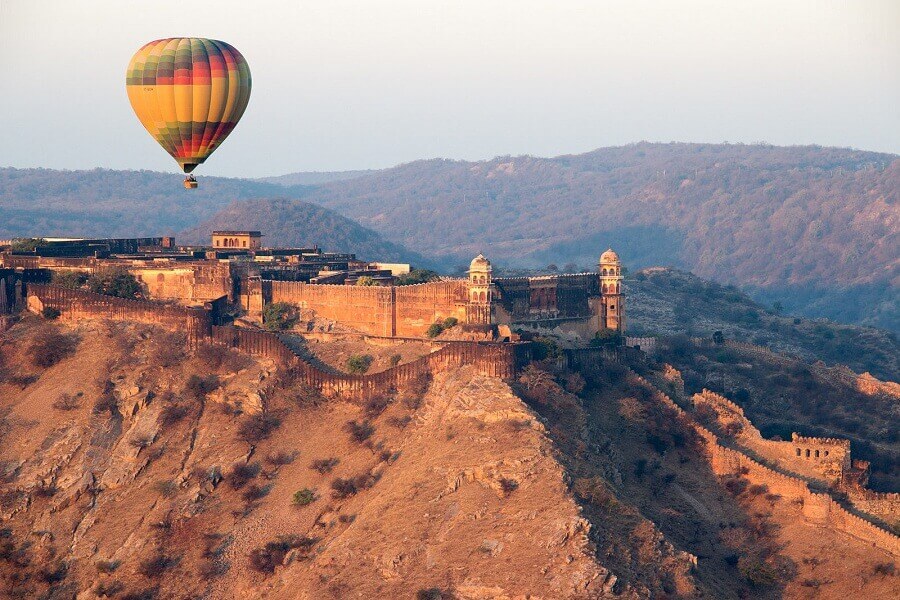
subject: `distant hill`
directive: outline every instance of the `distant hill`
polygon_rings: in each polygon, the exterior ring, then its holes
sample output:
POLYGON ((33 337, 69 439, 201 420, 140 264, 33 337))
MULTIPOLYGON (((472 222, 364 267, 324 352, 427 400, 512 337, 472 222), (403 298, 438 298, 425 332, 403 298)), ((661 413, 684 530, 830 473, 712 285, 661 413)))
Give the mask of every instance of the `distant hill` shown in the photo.
POLYGON ((336 181, 342 181, 376 173, 378 171, 372 170, 355 170, 353 171, 321 172, 300 172, 278 176, 259 178, 258 181, 273 183, 284 186, 303 185, 319 185, 336 181))
POLYGON ((896 336, 875 328, 840 324, 822 319, 810 320, 781 314, 756 302, 733 286, 724 286, 676 269, 648 268, 626 275, 626 312, 629 335, 680 335, 710 338, 715 331, 721 331, 726 338, 767 347, 775 351, 795 355, 808 362, 822 361, 830 366, 845 365, 860 373, 868 371, 880 378, 895 381, 900 380, 900 341, 896 336))
POLYGON ((386 241, 378 234, 326 208, 298 200, 282 199, 257 199, 236 201, 199 225, 180 233, 177 238, 187 243, 196 242, 207 242, 212 230, 234 228, 261 230, 264 235, 264 245, 271 246, 301 247, 317 245, 327 251, 343 251, 356 253, 359 258, 372 260, 410 262, 420 266, 433 266, 427 259, 396 244, 386 241))
POLYGON ((781 301, 788 310, 878 325, 900 332, 900 311, 896 299, 900 276, 900 218, 897 207, 900 190, 900 159, 895 155, 834 148, 749 145, 671 144, 643 143, 554 158, 503 157, 481 162, 431 160, 414 162, 353 179, 327 183, 310 192, 304 199, 330 207, 421 253, 459 263, 482 251, 499 263, 529 267, 573 262, 581 266, 591 265, 606 246, 619 248, 627 266, 674 265, 720 281, 742 285, 767 302, 781 301))
POLYGON ((199 189, 186 191, 182 186, 182 175, 144 171, 118 171, 99 169, 84 171, 0 168, 0 237, 44 235, 117 237, 173 233, 196 225, 238 199, 266 197, 301 197, 313 188, 302 186, 283 186, 264 182, 201 176, 199 189))

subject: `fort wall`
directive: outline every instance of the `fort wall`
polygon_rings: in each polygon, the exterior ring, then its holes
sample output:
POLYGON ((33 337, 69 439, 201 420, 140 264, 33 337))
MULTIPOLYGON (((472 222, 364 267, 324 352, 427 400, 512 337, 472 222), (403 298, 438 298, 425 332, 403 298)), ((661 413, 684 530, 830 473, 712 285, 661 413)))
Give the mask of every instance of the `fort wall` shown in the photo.
POLYGON ((212 325, 211 310, 164 306, 151 302, 123 299, 50 285, 28 284, 28 309, 37 313, 47 306, 60 310, 60 318, 67 320, 94 318, 143 322, 187 333, 190 344, 195 347, 201 343, 212 343, 238 349, 253 355, 272 359, 302 382, 327 394, 341 394, 352 397, 365 397, 377 393, 384 393, 417 379, 453 367, 471 365, 481 374, 506 379, 514 378, 518 370, 531 360, 530 343, 450 342, 438 350, 415 361, 374 374, 360 375, 327 372, 302 359, 274 334, 262 331, 212 325))
POLYGON ((31 283, 27 285, 28 307, 32 312, 40 312, 46 307, 51 307, 59 311, 61 319, 75 321, 86 318, 96 318, 132 321, 159 325, 165 328, 185 333, 190 345, 194 347, 210 335, 211 321, 208 311, 184 307, 164 306, 148 301, 132 300, 42 284, 31 283))
POLYGON ((712 470, 716 475, 745 477, 752 484, 765 485, 769 491, 790 500, 796 500, 802 504, 802 513, 808 521, 840 530, 869 543, 890 553, 896 557, 900 557, 900 537, 845 509, 829 495, 811 491, 804 479, 779 472, 762 464, 739 450, 727 447, 721 443, 717 435, 697 422, 670 398, 628 367, 629 376, 635 381, 655 390, 655 397, 666 406, 686 417, 689 423, 707 443, 706 447, 712 470))
POLYGON ((707 407, 715 412, 719 427, 730 434, 736 443, 764 460, 772 462, 799 476, 812 479, 830 485, 839 485, 843 479, 843 474, 851 467, 850 446, 849 440, 825 438, 809 438, 793 433, 791 441, 770 440, 763 438, 760 432, 746 417, 742 408, 727 398, 708 390, 703 390, 700 394, 693 395, 694 407, 707 407))
POLYGON ((468 283, 464 280, 453 279, 412 285, 395 287, 395 323, 394 327, 395 335, 406 336, 422 336, 431 324, 449 318, 455 318, 461 323, 467 322, 466 303, 467 305, 468 283))
POLYGON ((363 332, 375 335, 391 336, 396 334, 393 304, 393 288, 377 286, 351 286, 310 284, 299 282, 273 281, 262 281, 262 292, 265 304, 283 302, 298 306, 302 311, 311 311, 316 317, 338 321, 363 332))

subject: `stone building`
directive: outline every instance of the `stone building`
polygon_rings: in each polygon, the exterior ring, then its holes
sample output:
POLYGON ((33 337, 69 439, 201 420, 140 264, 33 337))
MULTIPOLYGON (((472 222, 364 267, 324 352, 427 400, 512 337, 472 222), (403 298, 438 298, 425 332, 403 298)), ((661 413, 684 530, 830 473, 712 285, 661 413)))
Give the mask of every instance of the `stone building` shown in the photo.
POLYGON ((241 231, 224 230, 212 232, 212 246, 215 248, 229 248, 253 250, 261 248, 261 239, 262 235, 260 231, 241 231))
POLYGON ((484 325, 493 324, 492 297, 492 267, 490 261, 480 254, 471 261, 470 268, 468 272, 468 303, 466 307, 466 320, 467 324, 484 325))

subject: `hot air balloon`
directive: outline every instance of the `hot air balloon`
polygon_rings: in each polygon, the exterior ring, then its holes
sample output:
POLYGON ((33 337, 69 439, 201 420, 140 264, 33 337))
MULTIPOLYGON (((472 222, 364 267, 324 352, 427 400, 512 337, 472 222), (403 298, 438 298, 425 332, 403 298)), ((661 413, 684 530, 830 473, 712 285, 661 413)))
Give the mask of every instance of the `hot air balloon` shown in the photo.
POLYGON ((173 157, 188 176, 184 183, 186 189, 197 188, 197 182, 190 173, 207 159, 232 131, 247 107, 251 89, 251 74, 246 60, 233 46, 221 41, 202 38, 168 38, 150 42, 139 49, 131 59, 126 76, 126 88, 130 102, 139 120, 155 140, 173 157))

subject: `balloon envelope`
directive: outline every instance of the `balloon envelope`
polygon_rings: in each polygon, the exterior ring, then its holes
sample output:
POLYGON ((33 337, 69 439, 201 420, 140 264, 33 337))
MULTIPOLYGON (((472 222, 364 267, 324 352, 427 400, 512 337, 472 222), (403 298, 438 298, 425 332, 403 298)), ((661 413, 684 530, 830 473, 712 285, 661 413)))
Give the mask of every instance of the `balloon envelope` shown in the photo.
POLYGON ((247 107, 251 89, 251 74, 246 60, 234 47, 222 41, 199 38, 169 38, 150 42, 137 51, 129 64, 126 76, 126 88, 131 105, 143 125, 154 138, 178 163, 186 174, 205 161, 233 130, 247 107))

